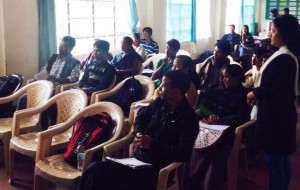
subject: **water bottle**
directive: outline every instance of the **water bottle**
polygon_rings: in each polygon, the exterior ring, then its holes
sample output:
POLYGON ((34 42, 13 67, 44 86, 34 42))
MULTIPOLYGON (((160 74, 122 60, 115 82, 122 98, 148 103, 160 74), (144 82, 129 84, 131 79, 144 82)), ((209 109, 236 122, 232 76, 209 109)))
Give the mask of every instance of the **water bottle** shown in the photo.
POLYGON ((83 167, 84 160, 85 156, 85 149, 82 143, 83 142, 79 142, 76 151, 77 149, 77 167, 79 171, 82 171, 83 167))

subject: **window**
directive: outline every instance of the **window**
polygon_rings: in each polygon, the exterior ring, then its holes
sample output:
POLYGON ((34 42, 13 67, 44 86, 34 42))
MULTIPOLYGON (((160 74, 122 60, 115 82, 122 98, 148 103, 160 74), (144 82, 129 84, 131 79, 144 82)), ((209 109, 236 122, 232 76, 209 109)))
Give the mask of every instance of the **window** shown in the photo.
POLYGON ((92 45, 94 41, 94 39, 99 38, 106 40, 110 43, 110 49, 120 49, 121 41, 123 37, 127 35, 131 35, 131 31, 127 23, 126 17, 124 17, 124 10, 122 9, 124 1, 120 0, 55 0, 56 14, 56 21, 57 42, 58 46, 63 36, 70 35, 76 39, 76 45, 72 53, 75 55, 80 55, 89 53, 92 49, 92 45))
POLYGON ((195 28, 193 24, 193 17, 192 19, 193 13, 193 0, 188 1, 184 0, 167 0, 167 40, 174 38, 181 42, 184 41, 191 41, 193 38, 193 33, 195 32, 195 28))

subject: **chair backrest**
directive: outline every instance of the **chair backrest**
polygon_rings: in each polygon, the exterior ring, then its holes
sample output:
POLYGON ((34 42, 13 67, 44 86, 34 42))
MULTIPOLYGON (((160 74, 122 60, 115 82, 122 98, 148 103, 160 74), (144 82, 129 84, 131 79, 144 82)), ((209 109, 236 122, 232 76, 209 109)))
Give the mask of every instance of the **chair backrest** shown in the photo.
POLYGON ((142 84, 143 88, 143 99, 147 99, 151 97, 152 97, 153 94, 155 89, 155 86, 152 79, 146 76, 141 75, 137 75, 133 77, 138 80, 140 80, 138 81, 142 84))
POLYGON ((152 62, 153 62, 153 70, 156 70, 156 66, 158 61, 161 59, 166 57, 166 54, 164 53, 158 53, 160 54, 156 54, 149 58, 143 63, 143 67, 145 68, 147 66, 152 62))
POLYGON ((19 81, 19 82, 15 89, 13 93, 14 93, 18 90, 19 90, 23 83, 24 79, 24 78, 21 74, 15 73, 10 75, 18 79, 19 81))
POLYGON ((87 104, 87 97, 85 93, 81 90, 76 89, 72 89, 58 94, 51 98, 48 102, 55 102, 57 105, 57 118, 56 122, 59 123, 63 122, 70 118, 73 115, 84 108, 87 104))
POLYGON ((39 80, 41 81, 36 81, 26 85, 13 94, 14 98, 18 98, 19 97, 23 94, 27 94, 27 103, 26 108, 30 108, 35 107, 44 103, 50 98, 53 92, 53 85, 51 82, 44 80, 39 80))
MULTIPOLYGON (((151 78, 150 78, 146 76, 141 75, 137 75, 133 77, 138 80, 139 80, 143 87, 143 94, 142 99, 149 98, 153 95, 155 88, 154 84, 151 78)), ((130 79, 131 77, 125 79, 119 83, 112 89, 108 91, 102 92, 96 95, 95 102, 99 102, 103 100, 101 99, 107 98, 113 95, 121 89, 124 84, 126 80, 130 79)))
POLYGON ((187 51, 189 54, 193 54, 197 52, 196 44, 194 42, 188 41, 183 41, 185 42, 181 42, 180 45, 180 49, 183 50, 187 51))
POLYGON ((179 55, 185 55, 191 57, 191 54, 185 50, 180 49, 177 53, 176 55, 178 56, 179 55))
POLYGON ((227 173, 228 189, 233 190, 235 190, 237 185, 237 181, 238 165, 238 154, 240 149, 242 136, 243 134, 244 129, 251 126, 255 123, 255 120, 251 120, 236 128, 235 133, 234 142, 230 153, 227 162, 227 173))

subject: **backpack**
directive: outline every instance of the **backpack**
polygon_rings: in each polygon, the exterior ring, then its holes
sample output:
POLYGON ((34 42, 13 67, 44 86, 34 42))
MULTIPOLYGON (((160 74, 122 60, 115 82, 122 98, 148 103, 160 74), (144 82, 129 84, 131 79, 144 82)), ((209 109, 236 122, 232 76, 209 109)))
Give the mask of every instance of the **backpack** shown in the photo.
MULTIPOLYGON (((4 76, 0 77, 0 97, 5 97, 10 95, 15 92, 20 85, 21 85, 23 80, 20 81, 20 79, 12 75, 7 75, 9 76, 4 76)), ((6 102, 8 103, 0 104, 0 110, 1 110, 0 114, 0 118, 12 117, 13 115, 14 110, 13 107, 12 102, 6 102)))
POLYGON ((19 85, 20 81, 19 79, 11 75, 7 76, 4 76, 0 77, 0 97, 4 97, 12 94, 16 89, 19 85))
POLYGON ((142 99, 143 92, 143 88, 140 82, 133 77, 131 78, 126 80, 124 84, 121 88, 117 93, 110 97, 105 99, 105 101, 113 102, 114 103, 120 106, 124 113, 124 116, 127 117, 129 116, 130 108, 131 104, 142 99))
MULTIPOLYGON (((105 112, 101 112, 91 116, 89 116, 78 121, 75 125, 73 133, 71 137, 65 153, 64 156, 65 161, 76 167, 77 165, 77 150, 76 150, 79 142, 82 142, 86 150, 90 148, 94 147, 110 139, 110 135, 112 132, 112 118, 105 112)), ((98 152, 100 153, 95 157, 94 155, 94 159, 98 159, 102 157, 102 152, 98 152)))

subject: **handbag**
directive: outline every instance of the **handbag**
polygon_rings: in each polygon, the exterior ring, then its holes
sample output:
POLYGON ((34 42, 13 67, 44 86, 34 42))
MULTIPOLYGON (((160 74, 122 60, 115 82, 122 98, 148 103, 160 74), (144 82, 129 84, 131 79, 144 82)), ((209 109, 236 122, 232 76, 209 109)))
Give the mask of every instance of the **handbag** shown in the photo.
POLYGON ((213 146, 222 136, 224 132, 230 126, 224 125, 213 125, 204 123, 200 121, 199 124, 199 132, 194 144, 194 149, 204 149, 213 146))

